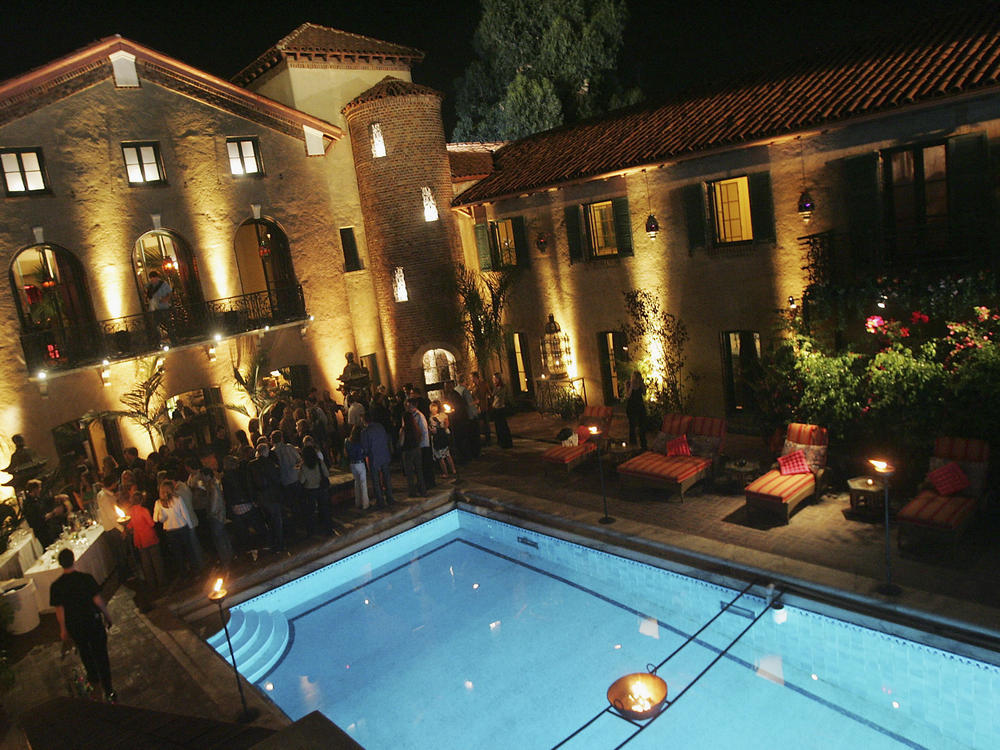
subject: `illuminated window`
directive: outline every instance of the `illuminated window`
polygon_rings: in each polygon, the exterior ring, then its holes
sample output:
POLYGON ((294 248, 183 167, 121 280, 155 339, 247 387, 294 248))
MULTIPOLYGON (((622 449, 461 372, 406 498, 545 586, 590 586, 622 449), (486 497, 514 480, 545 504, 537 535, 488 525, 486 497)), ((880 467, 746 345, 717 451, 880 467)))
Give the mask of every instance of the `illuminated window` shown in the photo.
POLYGON ((710 184, 712 198, 712 209, 717 243, 728 243, 754 240, 751 220, 749 182, 746 176, 717 181, 710 184))
POLYGON ((588 227, 590 231, 591 247, 592 256, 614 255, 618 253, 613 206, 610 200, 586 206, 588 227))
POLYGON ((512 336, 510 353, 511 373, 511 385, 517 394, 526 394, 532 392, 531 376, 526 334, 520 332, 513 332, 512 336))
POLYGON ((395 302, 403 302, 408 301, 408 294, 403 267, 397 267, 394 269, 393 282, 393 291, 395 302))
POLYGON ((133 185, 161 183, 165 181, 157 142, 144 143, 122 144, 122 150, 129 183, 133 185))
POLYGON ((227 142, 227 149, 231 172, 233 176, 248 175, 257 175, 262 174, 262 169, 258 141, 254 138, 229 138, 227 142))
POLYGON ((503 267, 518 266, 526 267, 530 265, 530 254, 528 245, 525 218, 520 215, 495 221, 478 223, 474 227, 477 249, 481 270, 498 270, 503 267))
POLYGON ((370 129, 371 145, 373 158, 386 157, 386 149, 381 124, 377 122, 370 124, 370 129))
POLYGON ((41 150, 37 149, 18 149, 0 151, 0 162, 3 168, 5 188, 8 194, 21 194, 46 191, 47 187, 42 167, 41 150))
POLYGON ((515 240, 513 223, 511 219, 504 219, 494 223, 494 228, 496 243, 500 264, 503 266, 512 266, 517 264, 516 245, 515 240))
POLYGON ((429 187, 422 187, 421 191, 423 203, 425 221, 430 222, 438 220, 438 212, 435 200, 429 187))
POLYGON ((631 232, 631 219, 627 197, 623 197, 587 204, 566 206, 565 211, 566 230, 571 262, 583 261, 596 258, 634 255, 631 232))

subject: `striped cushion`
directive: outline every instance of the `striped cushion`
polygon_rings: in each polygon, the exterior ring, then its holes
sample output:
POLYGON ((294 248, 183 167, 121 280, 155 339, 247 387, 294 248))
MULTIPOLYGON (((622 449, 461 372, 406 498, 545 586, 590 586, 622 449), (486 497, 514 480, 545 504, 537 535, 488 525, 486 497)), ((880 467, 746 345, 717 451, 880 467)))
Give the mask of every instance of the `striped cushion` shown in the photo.
POLYGON ((673 481, 680 483, 710 468, 712 462, 708 459, 694 456, 667 456, 651 451, 647 451, 625 462, 618 468, 618 472, 623 475, 646 479, 673 481))
POLYGON ((691 421, 691 417, 686 415, 678 414, 665 414, 661 428, 661 431, 670 435, 679 435, 687 432, 691 421))
POLYGON ((793 502, 807 497, 813 493, 815 488, 815 476, 810 472, 799 474, 783 475, 777 470, 771 470, 746 486, 746 497, 763 501, 782 504, 793 502))
POLYGON ((688 444, 686 435, 682 435, 670 441, 666 444, 666 456, 691 456, 691 451, 688 444))
POLYGON ((938 494, 947 496, 962 491, 970 486, 970 481, 957 463, 953 461, 932 471, 927 475, 927 479, 934 487, 938 494))
POLYGON ((596 447, 594 443, 588 442, 581 445, 573 446, 556 446, 547 450, 542 455, 542 459, 549 462, 564 465, 584 456, 589 453, 594 451, 596 447))
POLYGON ((987 463, 989 456, 989 447, 987 443, 981 440, 975 439, 947 437, 939 437, 935 442, 933 455, 942 458, 958 461, 969 461, 987 463))
POLYGON ((726 419, 707 417, 692 417, 688 431, 691 435, 697 435, 708 436, 718 438, 724 438, 726 434, 726 419))
POLYGON ((593 419, 605 420, 610 418, 613 413, 613 407, 592 405, 594 406, 587 405, 582 414, 582 420, 593 419))
POLYGON ((793 442, 812 445, 828 445, 828 434, 826 429, 818 426, 800 423, 792 423, 788 425, 787 439, 793 442))
POLYGON ((952 530, 960 528, 976 510, 976 501, 972 498, 956 496, 943 496, 928 488, 922 491, 901 509, 897 515, 897 521, 923 527, 952 530))

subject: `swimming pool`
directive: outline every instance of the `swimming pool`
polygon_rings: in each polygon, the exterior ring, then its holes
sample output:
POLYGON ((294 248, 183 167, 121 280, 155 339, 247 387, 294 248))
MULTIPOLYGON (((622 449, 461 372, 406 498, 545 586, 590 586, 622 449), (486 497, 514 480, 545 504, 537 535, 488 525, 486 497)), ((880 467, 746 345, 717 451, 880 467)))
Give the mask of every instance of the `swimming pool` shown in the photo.
POLYGON ((630 739, 628 748, 760 746, 898 748, 1000 748, 1000 720, 992 709, 1000 700, 1000 668, 788 605, 777 618, 762 597, 699 580, 457 509, 233 608, 231 628, 241 671, 293 719, 318 709, 367 748, 542 748, 613 748, 630 739), (677 650, 657 672, 669 685, 668 700, 676 700, 653 722, 635 725, 606 710, 607 687, 620 676, 660 663, 677 650))

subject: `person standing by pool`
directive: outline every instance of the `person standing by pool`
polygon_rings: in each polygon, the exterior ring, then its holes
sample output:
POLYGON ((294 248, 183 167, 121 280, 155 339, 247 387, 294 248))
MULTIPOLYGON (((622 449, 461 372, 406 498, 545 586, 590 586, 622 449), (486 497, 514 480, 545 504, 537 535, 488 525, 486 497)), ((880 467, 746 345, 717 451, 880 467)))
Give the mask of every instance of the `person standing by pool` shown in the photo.
POLYGON ((408 398, 405 403, 402 426, 400 430, 399 443, 401 449, 403 466, 407 481, 409 497, 426 496, 421 454, 421 444, 424 436, 427 432, 426 422, 417 407, 417 400, 408 398))
POLYGON ((350 436, 346 439, 344 449, 354 480, 355 509, 367 510, 369 505, 367 486, 367 473, 365 461, 365 452, 361 441, 362 427, 358 425, 353 425, 350 436))
POLYGON ((645 401, 646 387, 640 372, 636 369, 632 373, 626 388, 626 412, 629 429, 629 445, 635 445, 637 441, 637 434, 640 445, 643 450, 647 448, 646 425, 647 415, 645 401))
POLYGON ((433 456, 438 463, 442 476, 446 477, 450 476, 458 476, 450 452, 450 431, 448 415, 443 412, 440 400, 433 400, 430 405, 431 418, 429 427, 431 436, 433 456))
POLYGON ((115 703, 118 697, 113 689, 105 628, 110 629, 113 623, 94 576, 74 570, 75 556, 71 549, 62 549, 58 555, 58 561, 63 573, 50 587, 50 605, 54 608, 60 628, 60 638, 65 644, 71 640, 76 646, 91 686, 100 683, 109 702, 115 703))
POLYGON ((366 454, 368 463, 368 473, 372 480, 377 507, 384 508, 391 506, 394 502, 392 491, 390 467, 392 456, 388 434, 383 424, 375 419, 376 414, 372 412, 364 417, 365 426, 361 436, 361 442, 366 454))
POLYGON ((178 575, 188 574, 193 577, 200 572, 202 565, 201 550, 194 529, 192 520, 185 505, 175 492, 173 480, 165 479, 159 485, 159 497, 154 506, 153 519, 155 523, 162 523, 167 540, 168 547, 175 561, 178 575))
POLYGON ((511 435, 507 419, 511 404, 510 392, 503 380, 501 374, 498 372, 493 374, 493 384, 491 400, 490 416, 494 423, 498 446, 504 449, 509 449, 513 447, 511 435))

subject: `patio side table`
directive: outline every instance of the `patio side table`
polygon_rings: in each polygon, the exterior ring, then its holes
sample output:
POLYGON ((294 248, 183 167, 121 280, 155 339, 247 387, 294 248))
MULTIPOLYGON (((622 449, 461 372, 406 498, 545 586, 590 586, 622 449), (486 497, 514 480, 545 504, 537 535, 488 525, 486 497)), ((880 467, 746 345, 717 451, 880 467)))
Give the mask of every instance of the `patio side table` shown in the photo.
MULTIPOLYGON (((847 480, 850 503, 849 517, 853 516, 873 520, 881 518, 884 511, 883 507, 884 499, 884 480, 880 478, 875 478, 864 476, 860 476, 847 480)), ((848 511, 844 510, 847 516, 848 511)))

